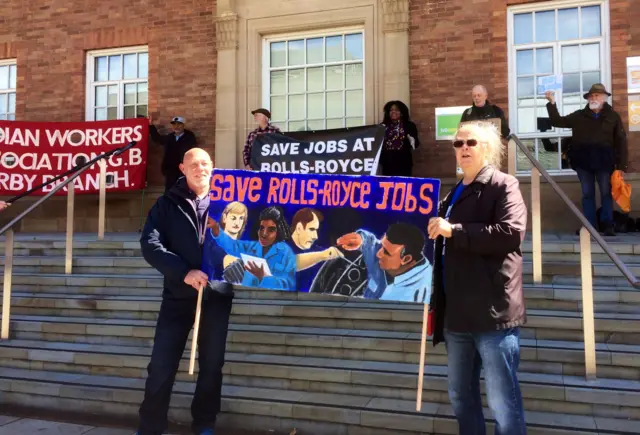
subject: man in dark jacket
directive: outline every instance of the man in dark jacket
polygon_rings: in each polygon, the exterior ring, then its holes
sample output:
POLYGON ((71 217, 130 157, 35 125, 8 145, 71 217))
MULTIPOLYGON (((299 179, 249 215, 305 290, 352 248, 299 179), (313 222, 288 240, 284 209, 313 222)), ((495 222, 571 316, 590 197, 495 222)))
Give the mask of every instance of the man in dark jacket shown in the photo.
POLYGON ((221 399, 222 375, 229 318, 232 304, 232 292, 230 286, 223 284, 213 285, 209 283, 207 275, 201 271, 204 236, 207 224, 210 180, 213 165, 210 157, 203 149, 195 148, 186 153, 180 168, 185 175, 169 191, 159 198, 150 211, 141 238, 141 249, 145 260, 164 275, 163 297, 157 323, 151 360, 149 365, 144 398, 139 411, 140 418, 139 435, 160 435, 168 428, 167 415, 174 381, 185 347, 189 333, 194 323, 198 291, 204 291, 198 342, 198 363, 199 371, 195 393, 191 408, 194 434, 212 435, 221 399))
POLYGON ((173 132, 165 136, 160 135, 150 115, 150 126, 149 131, 152 138, 155 142, 162 145, 164 149, 164 153, 161 167, 161 171, 165 179, 165 192, 169 191, 182 175, 179 166, 182 162, 185 153, 196 146, 196 138, 192 131, 185 129, 185 122, 184 118, 179 116, 172 118, 171 124, 173 132))
POLYGON ((589 101, 584 108, 563 117, 558 112, 553 91, 546 92, 547 108, 551 124, 555 127, 572 129, 572 141, 568 156, 571 167, 575 170, 581 183, 583 212, 591 224, 597 229, 595 193, 595 181, 599 185, 602 209, 600 218, 605 236, 615 236, 613 221, 613 206, 611 176, 614 170, 626 171, 628 162, 627 138, 621 118, 606 101, 610 94, 602 83, 593 85, 583 97, 589 101))
POLYGON ((482 85, 476 85, 472 90, 472 95, 473 105, 463 112, 460 122, 464 122, 497 118, 501 120, 501 135, 503 139, 508 137, 510 133, 509 127, 505 117, 504 111, 496 105, 491 104, 488 98, 488 90, 482 85))

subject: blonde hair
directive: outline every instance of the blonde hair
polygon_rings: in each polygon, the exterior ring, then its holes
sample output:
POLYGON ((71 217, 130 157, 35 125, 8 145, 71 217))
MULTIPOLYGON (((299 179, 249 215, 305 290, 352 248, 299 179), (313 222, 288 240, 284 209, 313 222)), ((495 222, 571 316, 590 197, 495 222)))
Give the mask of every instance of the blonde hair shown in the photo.
POLYGON ((235 201, 228 204, 223 211, 220 225, 224 230, 226 225, 225 222, 225 218, 230 214, 240 214, 244 215, 245 219, 241 228, 238 236, 240 236, 243 232, 247 223, 248 214, 248 210, 246 206, 242 203, 237 201, 235 201))
POLYGON ((463 124, 456 133, 456 137, 460 132, 465 132, 476 139, 478 142, 486 145, 485 152, 485 158, 487 163, 497 168, 500 168, 505 151, 505 148, 501 140, 500 134, 495 124, 489 121, 474 121, 463 124))

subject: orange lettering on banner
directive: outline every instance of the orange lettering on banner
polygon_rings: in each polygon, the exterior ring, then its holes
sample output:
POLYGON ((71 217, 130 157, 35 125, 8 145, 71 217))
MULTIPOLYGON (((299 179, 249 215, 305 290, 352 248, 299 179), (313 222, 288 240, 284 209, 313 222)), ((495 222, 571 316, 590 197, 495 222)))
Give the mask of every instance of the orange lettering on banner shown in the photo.
POLYGON ((325 180, 324 185, 322 192, 323 200, 321 205, 326 206, 331 203, 330 202, 331 192, 331 188, 332 184, 330 180, 325 180))
POLYGON ((406 183, 395 183, 394 190, 392 198, 392 207, 391 207, 393 211, 401 211, 403 208, 405 199, 406 191, 406 183))
POLYGON ((234 200, 235 180, 233 176, 231 175, 227 175, 224 179, 225 182, 229 183, 229 187, 223 190, 222 199, 227 202, 231 202, 234 200))
POLYGON ((371 193, 371 184, 368 182, 363 182, 360 194, 360 203, 362 208, 364 209, 368 209, 370 202, 365 200, 365 197, 371 193))
POLYGON ((258 177, 251 177, 249 185, 249 192, 248 197, 249 201, 254 202, 259 201, 260 197, 260 192, 262 188, 262 179, 258 177))
POLYGON ((278 178, 272 177, 270 181, 269 189, 267 199, 267 203, 277 203, 278 197, 278 190, 280 185, 280 181, 278 178))
POLYGON ((283 178, 280 180, 279 197, 279 203, 284 204, 289 203, 291 197, 292 197, 291 193, 292 193, 291 178, 283 178))
POLYGON ((361 203, 355 199, 356 188, 361 188, 361 183, 359 182, 352 182, 352 185, 351 190, 349 195, 349 199, 350 207, 353 208, 359 208, 361 203))
POLYGON ((428 193, 424 192, 428 190, 431 193, 433 193, 433 184, 429 183, 426 183, 421 186, 420 193, 420 199, 424 201, 427 205, 427 208, 420 206, 419 209, 420 213, 427 215, 432 212, 433 206, 433 201, 428 193))
POLYGON ((318 185, 319 183, 317 179, 310 179, 312 180, 308 180, 307 191, 312 193, 312 197, 308 202, 309 205, 313 206, 317 204, 318 197, 317 188, 318 190, 318 185))
POLYGON ((405 212, 411 213, 416 211, 418 201, 412 191, 413 187, 413 184, 409 183, 408 182, 406 196, 404 208, 405 212))
POLYGON ((375 205, 378 210, 383 210, 387 209, 388 205, 389 190, 393 187, 394 182, 380 182, 380 185, 383 189, 383 191, 382 202, 375 205))
POLYGON ((214 174, 212 177, 211 181, 211 185, 210 200, 213 201, 218 201, 221 199, 222 193, 222 188, 218 186, 218 183, 221 183, 224 179, 222 175, 220 174, 214 174))

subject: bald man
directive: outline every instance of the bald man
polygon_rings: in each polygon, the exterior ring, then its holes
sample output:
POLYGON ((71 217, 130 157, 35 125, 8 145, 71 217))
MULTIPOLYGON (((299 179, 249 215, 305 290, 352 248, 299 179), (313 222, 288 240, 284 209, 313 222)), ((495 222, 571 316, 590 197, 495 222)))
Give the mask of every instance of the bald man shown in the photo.
POLYGON ((509 137, 510 131, 509 127, 505 117, 504 111, 499 107, 490 103, 488 99, 488 90, 482 85, 477 85, 473 87, 471 94, 473 102, 473 106, 465 110, 461 118, 461 122, 480 120, 484 120, 494 118, 499 118, 501 121, 501 134, 503 138, 509 137))
POLYGON ((188 335, 194 323, 198 291, 204 291, 198 345, 198 377, 191 409, 193 419, 192 428, 194 434, 212 435, 220 405, 222 375, 229 318, 232 304, 232 291, 228 285, 209 282, 206 274, 201 271, 203 246, 208 216, 210 180, 212 169, 212 162, 208 152, 194 147, 186 153, 179 167, 185 177, 179 179, 164 195, 159 198, 150 211, 141 236, 141 248, 145 260, 164 275, 163 296, 157 323, 151 360, 149 364, 144 399, 140 407, 139 435, 160 435, 167 429, 168 423, 167 415, 175 376, 186 345, 188 335))

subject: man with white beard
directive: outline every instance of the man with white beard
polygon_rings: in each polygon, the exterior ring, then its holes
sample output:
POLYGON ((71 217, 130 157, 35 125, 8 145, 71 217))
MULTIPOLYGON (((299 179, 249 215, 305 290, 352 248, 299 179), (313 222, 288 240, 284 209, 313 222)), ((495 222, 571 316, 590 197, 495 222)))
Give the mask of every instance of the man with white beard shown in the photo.
POLYGON ((626 171, 628 162, 627 138, 621 118, 606 101, 611 95, 603 84, 597 83, 583 96, 589 102, 584 108, 563 117, 558 112, 553 92, 548 91, 545 96, 548 101, 547 108, 551 123, 555 127, 572 129, 572 140, 568 155, 571 167, 576 171, 581 184, 583 213, 593 226, 603 232, 605 236, 614 236, 612 187, 611 176, 614 170, 626 171), (596 180, 599 187, 601 198, 600 228, 598 228, 596 214, 595 187, 596 180))

